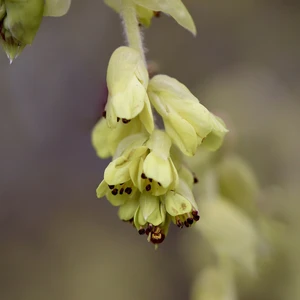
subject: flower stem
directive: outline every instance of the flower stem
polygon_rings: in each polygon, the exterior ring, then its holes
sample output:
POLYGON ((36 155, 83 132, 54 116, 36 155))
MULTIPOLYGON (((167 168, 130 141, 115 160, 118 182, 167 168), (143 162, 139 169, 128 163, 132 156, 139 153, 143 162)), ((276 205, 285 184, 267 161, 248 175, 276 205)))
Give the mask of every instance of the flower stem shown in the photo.
POLYGON ((123 21, 125 32, 127 38, 128 46, 138 51, 141 55, 146 65, 145 53, 144 53, 142 37, 139 26, 139 23, 137 19, 136 10, 135 6, 132 0, 122 0, 122 7, 121 14, 123 21))

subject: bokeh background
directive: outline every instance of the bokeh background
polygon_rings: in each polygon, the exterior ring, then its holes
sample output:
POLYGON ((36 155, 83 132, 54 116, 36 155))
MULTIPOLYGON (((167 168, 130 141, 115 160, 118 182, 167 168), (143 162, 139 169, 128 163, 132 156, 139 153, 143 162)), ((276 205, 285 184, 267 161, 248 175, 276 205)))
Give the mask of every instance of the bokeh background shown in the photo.
MULTIPOLYGON (((32 46, 26 48, 20 57, 10 65, 3 51, 0 58, 0 300, 41 300, 158 299, 189 299, 197 271, 190 264, 202 259, 201 247, 193 249, 194 241, 202 238, 194 229, 180 231, 174 226, 163 245, 156 251, 128 225, 118 220, 115 209, 107 201, 96 199, 95 189, 102 178, 103 171, 108 162, 97 158, 90 142, 90 132, 100 116, 105 98, 105 76, 108 59, 115 48, 124 43, 119 17, 99 0, 74 1, 68 14, 61 18, 45 18, 32 46)), ((209 0, 198 1, 186 0, 186 4, 196 23, 198 34, 195 38, 166 16, 154 20, 150 29, 145 31, 145 41, 148 52, 147 57, 158 64, 161 72, 177 78, 189 87, 209 109, 223 116, 231 130, 230 134, 235 141, 234 151, 244 158, 253 169, 261 188, 260 203, 262 211, 289 226, 284 245, 271 270, 266 276, 257 275, 257 288, 241 292, 241 299, 260 299, 265 300, 300 299, 295 288, 300 281, 298 273, 300 264, 298 255, 300 223, 299 152, 300 100, 300 2, 295 0, 209 0)))

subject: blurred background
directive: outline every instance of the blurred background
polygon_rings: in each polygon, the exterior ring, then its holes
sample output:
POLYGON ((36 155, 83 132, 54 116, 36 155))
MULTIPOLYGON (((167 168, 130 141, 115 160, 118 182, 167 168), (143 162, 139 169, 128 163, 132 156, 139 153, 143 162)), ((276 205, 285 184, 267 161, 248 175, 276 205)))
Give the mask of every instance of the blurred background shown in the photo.
MULTIPOLYGON (((197 243, 202 237, 196 228, 181 231, 173 225, 164 244, 156 251, 127 224, 118 220, 116 209, 103 199, 98 201, 94 191, 102 179, 104 169, 108 162, 97 158, 90 142, 90 132, 101 115, 105 100, 105 77, 108 60, 114 49, 124 43, 119 17, 99 0, 74 1, 68 14, 61 18, 45 18, 32 46, 26 48, 19 58, 10 65, 3 51, 0 58, 0 300, 39 300, 158 299, 198 299, 195 290, 195 279, 205 263, 203 253, 211 252, 197 243)), ((148 58, 160 65, 160 72, 175 77, 187 85, 206 107, 224 118, 231 131, 227 138, 233 144, 230 149, 251 167, 259 184, 258 209, 287 228, 283 237, 277 239, 278 252, 265 271, 263 263, 251 286, 237 283, 240 299, 300 300, 299 285, 300 263, 299 259, 300 179, 299 134, 300 118, 300 2, 295 0, 257 0, 199 1, 185 0, 185 4, 194 18, 198 31, 196 38, 176 24, 174 20, 164 15, 154 20, 150 29, 144 31, 148 58)))

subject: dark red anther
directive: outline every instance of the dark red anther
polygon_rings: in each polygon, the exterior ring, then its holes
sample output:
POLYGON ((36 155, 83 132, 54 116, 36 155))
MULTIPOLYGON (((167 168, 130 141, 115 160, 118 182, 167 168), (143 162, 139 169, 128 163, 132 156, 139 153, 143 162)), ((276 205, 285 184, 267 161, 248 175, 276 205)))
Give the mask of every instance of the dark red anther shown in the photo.
POLYGON ((137 232, 141 235, 144 235, 146 232, 147 231, 143 228, 142 228, 137 232))
POLYGON ((125 189, 125 193, 129 194, 127 195, 131 194, 132 190, 132 188, 128 187, 125 189))
POLYGON ((123 118, 122 117, 122 122, 125 124, 129 123, 131 120, 130 120, 123 118))
POLYGON ((118 189, 113 189, 112 192, 113 195, 117 195, 118 193, 118 189))
POLYGON ((192 219, 194 218, 188 218, 187 220, 188 224, 192 225, 194 220, 192 219))

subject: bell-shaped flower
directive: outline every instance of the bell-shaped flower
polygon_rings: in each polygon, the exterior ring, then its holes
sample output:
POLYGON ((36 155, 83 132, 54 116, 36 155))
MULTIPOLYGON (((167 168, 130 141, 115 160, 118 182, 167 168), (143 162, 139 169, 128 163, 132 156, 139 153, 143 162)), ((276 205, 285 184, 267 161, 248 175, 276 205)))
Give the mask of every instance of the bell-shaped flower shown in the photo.
POLYGON ((185 155, 191 156, 195 154, 198 145, 202 143, 203 139, 211 132, 213 127, 210 113, 186 87, 175 79, 165 75, 155 75, 150 81, 148 89, 148 94, 151 102, 157 111, 163 118, 165 129, 172 140, 185 155))
MULTIPOLYGON (((174 18, 177 23, 194 34, 196 36, 196 28, 192 18, 187 9, 181 0, 132 0, 132 2, 135 6, 138 21, 146 27, 149 27, 154 12, 162 12, 174 18)), ((104 0, 105 3, 114 10, 119 13, 122 13, 122 1, 116 0, 104 0)))
POLYGON ((140 192, 146 191, 155 196, 159 196, 176 187, 178 180, 178 175, 169 153, 171 144, 171 140, 165 132, 156 129, 150 137, 144 134, 138 134, 129 136, 122 140, 117 149, 113 160, 108 166, 104 173, 104 179, 108 185, 116 185, 131 180, 134 186, 138 188, 140 192))
POLYGON ((116 49, 112 55, 109 62, 107 73, 108 99, 106 107, 106 118, 108 127, 113 128, 117 127, 118 120, 122 120, 125 124, 137 116, 150 134, 153 131, 154 127, 153 117, 151 107, 146 90, 148 85, 148 72, 144 63, 143 59, 138 51, 129 47, 122 46, 116 49))
POLYGON ((149 194, 150 193, 142 193, 139 199, 139 206, 135 213, 134 218, 134 224, 140 234, 146 234, 148 241, 156 245, 162 243, 167 235, 170 222, 170 219, 167 214, 165 207, 163 203, 161 203, 160 198, 149 194))
POLYGON ((228 131, 226 128, 224 121, 220 118, 216 116, 211 113, 210 115, 212 123, 212 130, 206 137, 203 141, 201 145, 207 149, 211 151, 215 151, 219 149, 223 142, 225 136, 228 131))
POLYGON ((144 127, 138 118, 134 118, 132 121, 127 124, 122 123, 124 122, 119 122, 115 128, 108 128, 105 118, 101 118, 97 123, 93 129, 92 134, 92 144, 98 156, 102 158, 106 158, 114 155, 115 152, 120 142, 126 137, 130 135, 145 131, 144 127))
POLYGON ((172 220, 177 226, 182 228, 183 226, 190 227, 194 222, 200 219, 197 206, 191 189, 187 183, 180 177, 178 185, 175 189, 167 192, 162 198, 166 208, 167 213, 172 217, 172 220))

